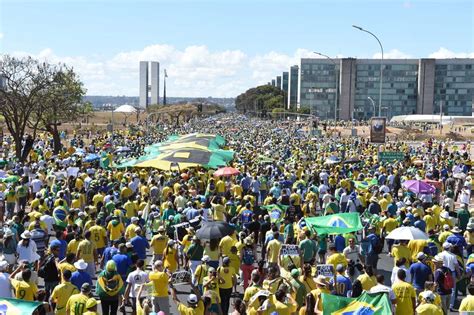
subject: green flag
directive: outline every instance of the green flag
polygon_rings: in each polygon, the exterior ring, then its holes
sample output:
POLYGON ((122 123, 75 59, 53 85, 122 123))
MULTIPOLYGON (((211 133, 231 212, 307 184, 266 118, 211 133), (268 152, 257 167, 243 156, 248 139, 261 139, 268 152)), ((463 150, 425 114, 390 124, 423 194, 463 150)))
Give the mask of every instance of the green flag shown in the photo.
POLYGON ((328 216, 313 217, 305 218, 306 223, 310 228, 314 230, 319 234, 341 234, 348 233, 360 230, 363 228, 360 218, 359 213, 339 213, 341 214, 326 215, 328 216))
POLYGON ((382 293, 371 294, 364 291, 358 298, 348 298, 324 293, 322 294, 323 308, 323 314, 326 315, 379 315, 392 314, 390 300, 389 302, 388 294, 382 293))
POLYGON ((32 314, 38 306, 43 304, 40 302, 35 302, 25 301, 20 299, 0 298, 0 314, 10 315, 25 314, 32 314))
POLYGON ((267 210, 270 217, 271 224, 272 223, 280 223, 283 219, 285 215, 286 211, 289 207, 284 205, 278 204, 270 204, 272 205, 262 206, 263 209, 267 210))

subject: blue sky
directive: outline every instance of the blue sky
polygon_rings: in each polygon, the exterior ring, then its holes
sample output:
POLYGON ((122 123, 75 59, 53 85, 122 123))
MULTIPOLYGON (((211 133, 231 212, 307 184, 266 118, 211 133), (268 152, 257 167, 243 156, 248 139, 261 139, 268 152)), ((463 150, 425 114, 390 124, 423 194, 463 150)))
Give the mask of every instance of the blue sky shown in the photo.
POLYGON ((368 0, 336 1, 265 1, 261 0, 169 1, 80 1, 58 0, 42 1, 0 0, 0 52, 19 55, 31 55, 53 62, 65 62, 74 66, 81 76, 90 94, 138 95, 138 60, 145 58, 158 60, 169 73, 169 95, 184 96, 234 96, 248 88, 268 81, 302 57, 311 56, 311 51, 316 50, 332 56, 373 58, 379 51, 376 41, 368 35, 352 28, 352 24, 360 25, 380 36, 388 58, 431 57, 474 57, 474 1, 463 0, 427 1, 368 0))

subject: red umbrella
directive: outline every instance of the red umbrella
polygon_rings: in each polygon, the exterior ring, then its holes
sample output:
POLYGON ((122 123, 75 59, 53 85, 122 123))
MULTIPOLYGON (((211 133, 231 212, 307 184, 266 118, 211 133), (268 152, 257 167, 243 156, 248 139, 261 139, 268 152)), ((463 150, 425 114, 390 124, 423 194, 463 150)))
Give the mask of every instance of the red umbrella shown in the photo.
POLYGON ((218 169, 215 173, 214 171, 214 176, 231 176, 235 175, 240 174, 240 171, 232 167, 225 167, 218 169))

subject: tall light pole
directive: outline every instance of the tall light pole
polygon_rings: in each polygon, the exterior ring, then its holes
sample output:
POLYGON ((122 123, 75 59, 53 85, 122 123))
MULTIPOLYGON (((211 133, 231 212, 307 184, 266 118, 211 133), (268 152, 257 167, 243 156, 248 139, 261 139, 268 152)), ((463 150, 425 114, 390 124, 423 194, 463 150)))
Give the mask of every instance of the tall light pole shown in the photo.
POLYGON ((373 116, 375 116, 376 112, 376 106, 374 100, 369 96, 368 98, 372 104, 373 108, 373 116))
POLYGON ((351 25, 355 28, 359 30, 367 33, 371 35, 376 39, 380 46, 382 55, 380 69, 380 78, 379 97, 379 109, 378 114, 380 118, 381 115, 381 111, 382 93, 383 73, 383 47, 380 41, 376 35, 369 31, 362 28, 362 27, 354 25, 351 25))
POLYGON ((335 94, 334 116, 334 120, 337 121, 338 102, 338 89, 339 81, 338 77, 339 75, 337 67, 337 62, 332 58, 324 54, 317 52, 312 52, 314 53, 321 56, 326 58, 332 62, 335 66, 335 70, 336 74, 335 76, 336 80, 335 94))

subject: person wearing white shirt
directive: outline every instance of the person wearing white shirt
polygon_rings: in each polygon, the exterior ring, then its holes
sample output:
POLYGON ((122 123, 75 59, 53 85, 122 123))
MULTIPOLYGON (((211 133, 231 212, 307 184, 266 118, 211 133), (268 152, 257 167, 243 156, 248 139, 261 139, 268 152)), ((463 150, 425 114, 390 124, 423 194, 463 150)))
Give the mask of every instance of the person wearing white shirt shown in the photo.
POLYGON ((9 274, 5 272, 8 266, 9 265, 7 261, 3 260, 1 261, 0 262, 0 297, 5 298, 12 298, 12 289, 11 282, 9 278, 9 274))
POLYGON ((443 245, 443 250, 442 252, 438 254, 438 257, 442 258, 443 262, 443 266, 448 268, 455 274, 459 275, 459 266, 458 261, 456 257, 457 256, 450 252, 451 247, 452 249, 452 244, 448 243, 449 242, 444 242, 443 245))
POLYGON ((48 230, 48 234, 51 236, 53 236, 55 235, 55 231, 53 226, 55 223, 55 219, 51 216, 49 211, 45 211, 45 214, 41 216, 40 220, 46 224, 48 230))
POLYGON ((37 248, 36 243, 32 240, 31 239, 31 233, 28 231, 24 231, 21 235, 22 240, 18 243, 17 247, 18 259, 19 261, 23 260, 26 261, 31 264, 37 261, 40 257, 37 253, 37 248))
POLYGON ((469 205, 470 203, 470 195, 471 191, 465 184, 461 191, 459 198, 461 204, 465 204, 469 205))
POLYGON ((31 181, 32 193, 35 194, 41 190, 43 184, 41 180, 40 181, 39 176, 36 176, 35 179, 34 179, 31 181))
POLYGON ((402 259, 397 260, 396 265, 393 269, 392 271, 391 278, 391 283, 392 285, 397 282, 400 281, 398 278, 397 274, 399 269, 403 269, 405 272, 406 276, 405 281, 409 283, 411 283, 411 275, 405 265, 406 261, 406 259, 404 258, 400 258, 402 259))
MULTIPOLYGON (((144 271, 144 261, 140 258, 136 263, 136 270, 128 274, 127 281, 127 286, 125 290, 123 303, 125 303, 130 296, 132 299, 132 310, 136 310, 136 298, 139 292, 140 286, 149 282, 149 278, 148 273, 144 271)), ((143 295, 143 290, 139 297, 140 299, 143 295)))

